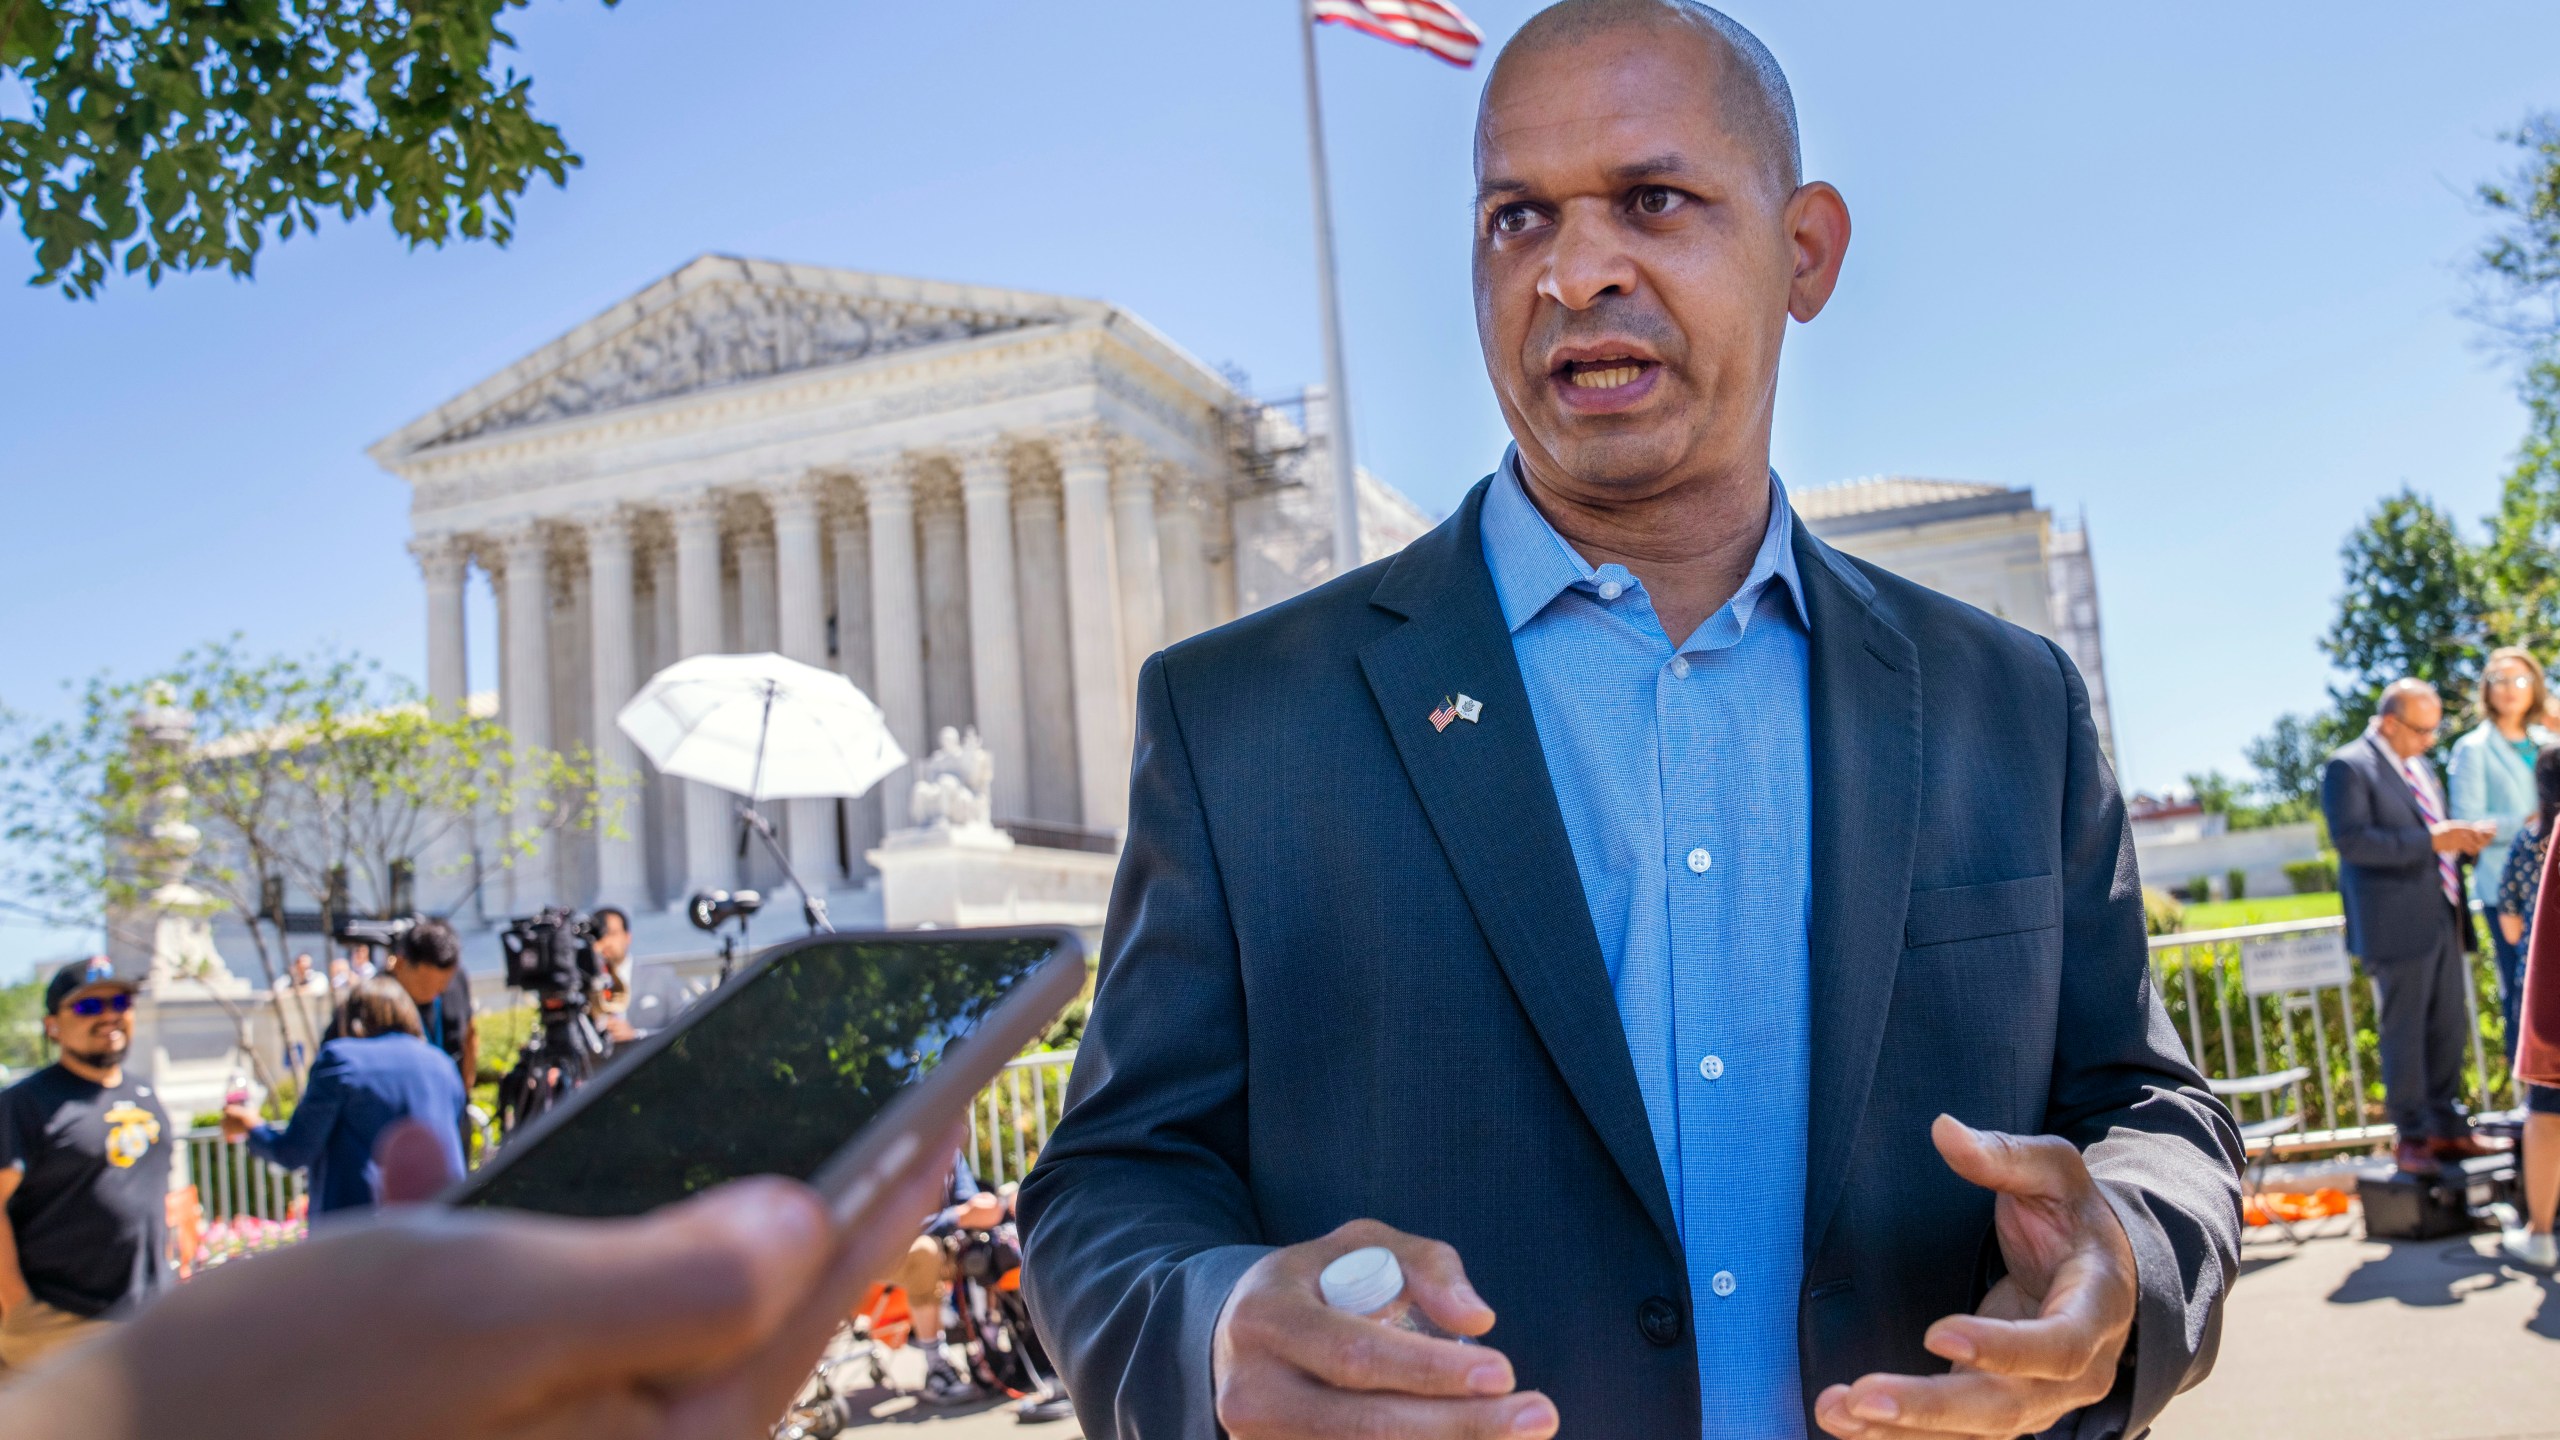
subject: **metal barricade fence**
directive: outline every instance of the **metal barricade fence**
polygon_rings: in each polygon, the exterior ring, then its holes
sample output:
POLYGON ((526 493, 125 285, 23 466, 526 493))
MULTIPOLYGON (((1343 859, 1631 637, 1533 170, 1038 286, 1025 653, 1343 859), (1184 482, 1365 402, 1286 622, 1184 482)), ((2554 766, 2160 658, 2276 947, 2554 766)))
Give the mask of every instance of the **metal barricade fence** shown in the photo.
MULTIPOLYGON (((2344 919, 2335 916, 2151 937, 2149 944, 2156 982, 2193 1061, 2208 1079, 2225 1080, 2305 1066, 2311 1076, 2291 1089, 2230 1098, 2241 1124, 2274 1118, 2280 1101, 2300 1105, 2300 1129, 2265 1142, 2281 1153, 2360 1145, 2391 1139, 2396 1133, 2382 1106, 2375 987, 2359 963, 2344 950, 2344 919)), ((2491 1109, 2492 1076, 2480 1033, 2478 985, 2465 985, 2472 1050, 2468 1096, 2475 1113, 2491 1109)))
POLYGON ((226 1143, 218 1126, 186 1130, 181 1148, 185 1169, 178 1183, 195 1185, 204 1222, 245 1217, 282 1222, 294 1200, 305 1192, 304 1176, 252 1156, 245 1144, 226 1143))
POLYGON ((968 1154, 979 1185, 989 1189, 1022 1179, 1046 1142, 1063 1109, 1066 1086, 1077 1052, 1072 1049, 1023 1056, 1011 1061, 971 1107, 968 1154))

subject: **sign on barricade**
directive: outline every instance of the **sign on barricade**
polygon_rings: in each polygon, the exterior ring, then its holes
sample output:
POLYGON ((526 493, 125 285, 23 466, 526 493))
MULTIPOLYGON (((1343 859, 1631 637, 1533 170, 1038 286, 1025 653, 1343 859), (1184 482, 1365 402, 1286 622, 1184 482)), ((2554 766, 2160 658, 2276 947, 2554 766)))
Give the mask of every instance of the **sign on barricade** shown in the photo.
POLYGON ((2352 973, 2342 928, 2245 940, 2240 947, 2244 992, 2252 997, 2347 984, 2352 973))

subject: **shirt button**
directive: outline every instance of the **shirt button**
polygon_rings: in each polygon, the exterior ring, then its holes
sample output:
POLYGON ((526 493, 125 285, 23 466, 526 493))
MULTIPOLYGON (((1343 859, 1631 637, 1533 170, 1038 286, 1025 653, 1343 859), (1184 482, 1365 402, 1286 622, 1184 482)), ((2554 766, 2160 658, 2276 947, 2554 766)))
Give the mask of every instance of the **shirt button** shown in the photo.
POLYGON ((1675 678, 1684 679, 1691 673, 1691 663, 1683 656, 1675 656, 1668 667, 1675 678))
POLYGON ((1687 858, 1687 866, 1694 873, 1704 874, 1711 868, 1712 861, 1709 851, 1702 846, 1689 852, 1687 858))
POLYGON ((1615 580, 1608 580, 1600 583, 1597 588, 1601 598, 1606 601, 1614 601, 1623 591, 1623 586, 1615 580))
POLYGON ((1736 1277, 1729 1270, 1719 1270, 1712 1276, 1710 1284, 1714 1294, 1721 1298, 1732 1296, 1737 1286, 1736 1277))
POLYGON ((1699 1065, 1699 1071, 1703 1079, 1711 1082, 1719 1080, 1725 1071, 1725 1065, 1719 1056, 1711 1054, 1702 1058, 1699 1065))

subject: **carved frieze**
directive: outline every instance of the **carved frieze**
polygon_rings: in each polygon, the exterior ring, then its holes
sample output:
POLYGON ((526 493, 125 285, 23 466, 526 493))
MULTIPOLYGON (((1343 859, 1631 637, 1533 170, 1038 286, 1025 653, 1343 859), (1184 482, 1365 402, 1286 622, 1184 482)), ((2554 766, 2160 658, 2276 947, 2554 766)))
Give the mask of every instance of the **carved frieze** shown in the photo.
POLYGON ((445 442, 638 404, 651 400, 1045 323, 1042 317, 960 312, 845 295, 740 283, 711 286, 637 323, 605 345, 465 421, 438 439, 445 442))

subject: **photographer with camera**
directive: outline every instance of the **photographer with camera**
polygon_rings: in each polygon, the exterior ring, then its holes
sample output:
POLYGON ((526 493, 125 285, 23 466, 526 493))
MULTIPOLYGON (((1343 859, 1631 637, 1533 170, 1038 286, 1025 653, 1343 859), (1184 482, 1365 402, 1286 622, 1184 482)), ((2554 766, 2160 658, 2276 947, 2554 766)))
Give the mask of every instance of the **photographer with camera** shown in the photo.
POLYGON ((500 934, 508 986, 534 995, 537 1008, 536 1025, 498 1089, 498 1124, 509 1135, 583 1084, 611 1051, 613 1042, 597 1017, 613 985, 605 951, 627 956, 629 923, 621 911, 607 908, 611 921, 555 907, 510 921, 500 934), (613 930, 617 938, 606 940, 603 931, 613 930))
MULTIPOLYGON (((469 984, 461 966, 460 944, 448 922, 428 917, 391 929, 386 946, 389 975, 415 1004, 424 1040, 454 1061, 466 1092, 477 1078, 477 1030, 469 984)), ((324 1042, 348 1036, 346 1009, 343 1005, 323 1037, 324 1042)))

